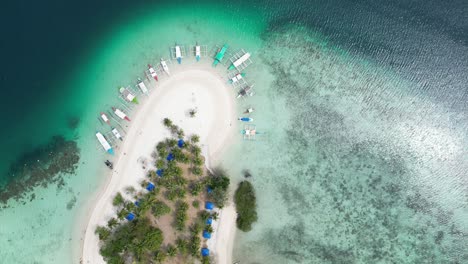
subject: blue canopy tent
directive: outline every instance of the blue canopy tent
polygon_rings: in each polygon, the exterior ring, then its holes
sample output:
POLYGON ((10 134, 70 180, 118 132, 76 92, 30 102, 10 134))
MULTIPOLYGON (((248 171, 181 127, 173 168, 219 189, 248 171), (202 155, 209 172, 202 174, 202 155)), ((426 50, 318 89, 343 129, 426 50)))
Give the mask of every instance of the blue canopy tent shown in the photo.
POLYGON ((169 153, 169 154, 166 159, 168 160, 166 161, 170 161, 174 160, 174 155, 171 153, 169 153))
POLYGON ((153 191, 155 189, 155 185, 153 183, 149 182, 146 188, 148 191, 153 191))
POLYGON ((205 257, 210 255, 209 250, 208 248, 202 248, 201 251, 202 256, 205 257))
POLYGON ((156 172, 156 174, 160 177, 162 177, 164 172, 164 170, 162 169, 158 169, 156 172))
POLYGON ((207 189, 207 193, 210 193, 214 190, 212 188, 208 186, 207 189))
POLYGON ((179 148, 183 148, 185 143, 183 139, 179 139, 178 142, 178 146, 179 148))
POLYGON ((206 202, 205 205, 205 209, 209 210, 213 210, 214 208, 214 204, 211 202, 206 202))
POLYGON ((134 202, 135 206, 139 207, 140 203, 138 199, 137 201, 134 202))
POLYGON ((205 230, 203 232, 203 237, 206 239, 210 239, 211 237, 211 233, 205 230))
POLYGON ((129 221, 131 221, 135 219, 135 215, 132 213, 128 213, 126 217, 125 218, 129 221))
POLYGON ((212 217, 209 217, 206 221, 206 223, 207 225, 211 225, 213 220, 212 217))

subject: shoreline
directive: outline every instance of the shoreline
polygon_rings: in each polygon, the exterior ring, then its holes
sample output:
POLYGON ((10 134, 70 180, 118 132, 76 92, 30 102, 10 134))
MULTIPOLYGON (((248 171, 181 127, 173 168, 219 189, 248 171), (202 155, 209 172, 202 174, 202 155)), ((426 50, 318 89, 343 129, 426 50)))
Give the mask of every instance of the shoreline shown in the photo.
MULTIPOLYGON (((232 87, 229 87, 223 75, 206 63, 184 65, 181 70, 174 68, 171 77, 164 76, 158 83, 151 80, 150 84, 153 88, 149 95, 131 115, 132 121, 128 124, 128 131, 123 143, 119 148, 114 163, 114 170, 105 174, 111 176, 98 188, 97 193, 87 205, 94 205, 83 208, 84 215, 80 217, 79 230, 81 243, 79 263, 88 263, 92 264, 105 263, 99 253, 99 240, 94 233, 96 226, 105 224, 115 213, 112 203, 112 199, 119 190, 125 196, 124 188, 128 186, 139 187, 139 182, 146 177, 147 170, 154 168, 148 163, 143 170, 139 160, 151 160, 151 153, 158 142, 169 136, 169 133, 162 123, 162 118, 168 117, 176 124, 186 131, 187 135, 196 134, 200 135, 200 142, 209 167, 220 163, 221 155, 229 146, 237 128, 236 105, 236 100, 232 87), (197 116, 193 118, 188 117, 184 111, 195 106, 198 110, 197 116)), ((232 251, 233 241, 224 246, 226 251, 213 250, 216 258, 225 259, 229 264, 232 251), (218 256, 225 253, 227 256, 218 256)), ((216 239, 222 234, 229 234, 227 241, 234 239, 235 223, 226 226, 216 234, 216 239)))

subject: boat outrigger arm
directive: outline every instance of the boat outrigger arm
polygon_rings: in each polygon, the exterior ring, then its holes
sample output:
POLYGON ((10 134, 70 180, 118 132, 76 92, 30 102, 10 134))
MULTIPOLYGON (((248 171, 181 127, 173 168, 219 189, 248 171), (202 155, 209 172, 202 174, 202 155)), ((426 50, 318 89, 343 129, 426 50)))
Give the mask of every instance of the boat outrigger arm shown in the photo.
POLYGON ((225 44, 224 45, 219 51, 216 55, 213 63, 213 66, 217 66, 218 63, 220 63, 224 56, 227 50, 228 46, 229 45, 225 44))

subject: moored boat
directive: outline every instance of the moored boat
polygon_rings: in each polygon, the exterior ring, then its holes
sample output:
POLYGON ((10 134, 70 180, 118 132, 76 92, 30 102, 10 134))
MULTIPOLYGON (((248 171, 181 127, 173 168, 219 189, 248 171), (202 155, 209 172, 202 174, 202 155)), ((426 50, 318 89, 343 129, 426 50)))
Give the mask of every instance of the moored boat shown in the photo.
POLYGON ((123 120, 131 121, 130 120, 130 118, 121 110, 117 108, 113 107, 112 106, 112 110, 113 110, 115 115, 116 115, 123 120))
POLYGON ((128 88, 122 87, 119 90, 119 91, 124 99, 129 102, 132 102, 138 104, 138 102, 137 97, 133 94, 131 92, 128 88))
POLYGON ((182 59, 182 55, 180 46, 176 45, 175 48, 175 53, 176 59, 179 65, 180 64, 181 64, 182 59))
POLYGON ((148 94, 148 90, 144 82, 140 79, 138 79, 138 86, 142 93, 143 92, 144 94, 148 94))
POLYGON ((101 145, 105 150, 107 152, 112 155, 114 155, 114 153, 113 149, 104 136, 99 132, 98 133, 97 131, 96 136, 101 145))
POLYGON ((154 79, 154 80, 158 81, 158 77, 156 72, 152 65, 148 64, 148 70, 150 74, 154 79))
POLYGON ((229 79, 229 82, 232 84, 234 84, 240 81, 245 75, 245 73, 237 73, 237 74, 233 76, 233 77, 229 79))
POLYGON ((112 130, 111 130, 115 137, 120 140, 123 140, 121 135, 117 129, 116 128, 112 128, 112 130))
POLYGON ((252 90, 252 86, 248 86, 250 85, 246 86, 239 91, 237 98, 243 97, 246 96, 252 96, 253 94, 252 90))
POLYGON ((105 123, 110 124, 110 120, 109 119, 105 113, 101 112, 100 115, 101 118, 105 123))
POLYGON ((197 42, 197 45, 195 47, 195 51, 196 61, 199 61, 201 57, 201 48, 198 44, 197 42))
POLYGON ((251 54, 247 52, 248 53, 243 54, 240 58, 233 62, 228 69, 231 70, 235 69, 236 68, 240 65, 247 61, 250 58, 251 54))
POLYGON ((165 73, 166 72, 169 76, 170 74, 170 72, 168 66, 166 62, 162 57, 160 62, 162 67, 165 73))
POLYGON ((253 118, 247 117, 239 117, 238 120, 245 122, 253 122, 253 118))
POLYGON ((220 49, 219 50, 214 59, 213 66, 217 66, 217 64, 219 64, 222 60, 227 50, 228 46, 227 44, 224 44, 222 48, 220 49))

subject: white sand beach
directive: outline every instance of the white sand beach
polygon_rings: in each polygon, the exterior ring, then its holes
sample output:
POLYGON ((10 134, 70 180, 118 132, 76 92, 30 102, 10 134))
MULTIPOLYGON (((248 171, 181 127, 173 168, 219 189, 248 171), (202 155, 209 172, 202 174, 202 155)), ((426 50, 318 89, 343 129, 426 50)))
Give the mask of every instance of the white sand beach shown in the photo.
MULTIPOLYGON (((173 65, 174 69, 179 66, 179 70, 172 70, 172 75, 160 78, 159 82, 150 81, 155 87, 147 99, 143 99, 141 104, 129 117, 133 120, 128 123, 127 134, 123 142, 116 151, 117 155, 114 161, 114 169, 110 178, 100 191, 96 201, 86 217, 87 222, 83 240, 81 257, 82 263, 96 264, 105 263, 99 253, 99 241, 94 232, 97 225, 106 225, 107 221, 115 215, 112 200, 117 191, 124 193, 125 186, 134 186, 137 190, 141 189, 140 184, 149 169, 154 169, 151 160, 151 155, 157 143, 170 135, 162 122, 163 118, 168 117, 177 125, 183 129, 186 135, 199 134, 203 153, 207 160, 208 165, 213 166, 221 162, 221 154, 232 141, 238 131, 235 107, 235 93, 232 87, 227 85, 226 78, 208 64, 201 64, 186 66, 173 65), (197 114, 195 118, 189 118, 188 111, 193 108, 197 108, 197 114), (146 159, 147 163, 145 170, 143 163, 146 159)), ((218 263, 231 263, 231 258, 235 227, 235 212, 233 206, 228 206, 220 215, 219 225, 213 238, 216 246, 212 250, 218 263)))

